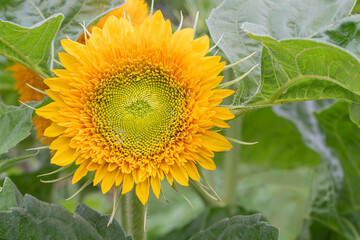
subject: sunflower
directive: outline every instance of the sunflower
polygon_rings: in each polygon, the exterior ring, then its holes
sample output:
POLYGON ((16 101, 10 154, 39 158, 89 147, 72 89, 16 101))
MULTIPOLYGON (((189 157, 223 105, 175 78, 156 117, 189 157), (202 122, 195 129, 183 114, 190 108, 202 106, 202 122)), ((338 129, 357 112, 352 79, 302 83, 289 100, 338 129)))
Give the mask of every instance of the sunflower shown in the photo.
MULTIPOLYGON (((43 91, 49 88, 45 85, 41 77, 27 68, 17 63, 5 70, 13 72, 12 76, 17 82, 15 88, 18 92, 20 96, 19 98, 21 102, 36 101, 41 101, 44 95, 33 89, 26 84, 28 84, 38 89, 43 91)), ((105 22, 108 17, 113 16, 118 18, 127 17, 131 19, 133 25, 140 25, 149 15, 146 3, 142 0, 129 0, 120 7, 110 12, 95 25, 96 27, 101 28, 103 27, 105 22)), ((51 125, 51 121, 50 120, 37 116, 33 120, 38 139, 43 139, 41 143, 51 143, 52 138, 44 138, 44 130, 51 125)), ((81 43, 85 43, 85 38, 83 33, 77 41, 81 43)), ((93 26, 88 30, 91 34, 93 26)))
POLYGON ((102 29, 95 27, 85 45, 69 40, 62 40, 62 45, 67 53, 59 53, 59 57, 65 69, 53 71, 58 77, 44 80, 50 89, 45 92, 55 101, 35 111, 37 114, 52 121, 51 126, 44 131, 46 136, 56 138, 49 147, 56 152, 50 162, 60 166, 67 166, 74 162, 78 167, 71 182, 76 183, 90 171, 95 171, 94 186, 101 182, 101 188, 104 195, 114 184, 118 186, 122 183, 122 194, 129 192, 136 183, 136 193, 143 205, 147 202, 150 184, 157 199, 160 193, 161 182, 165 177, 172 186, 174 179, 181 185, 187 186, 190 178, 196 181, 200 180, 197 165, 213 171, 216 167, 212 159, 214 152, 227 150, 233 147, 221 134, 210 130, 214 126, 222 128, 229 127, 224 121, 235 117, 227 108, 217 107, 225 97, 232 95, 233 90, 215 89, 224 77, 217 75, 223 70, 225 63, 220 61, 221 57, 217 56, 206 57, 209 47, 209 40, 207 36, 193 40, 194 30, 190 28, 181 30, 173 34, 169 20, 165 21, 160 10, 139 26, 134 26, 125 18, 109 17, 102 29))

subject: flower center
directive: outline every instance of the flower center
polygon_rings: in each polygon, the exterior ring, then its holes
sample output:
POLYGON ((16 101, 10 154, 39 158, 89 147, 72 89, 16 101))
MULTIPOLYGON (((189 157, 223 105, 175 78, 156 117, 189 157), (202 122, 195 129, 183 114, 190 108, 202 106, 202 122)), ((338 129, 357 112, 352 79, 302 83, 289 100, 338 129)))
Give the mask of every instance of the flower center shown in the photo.
POLYGON ((133 62, 133 64, 125 64, 117 71, 113 72, 107 76, 95 90, 94 94, 88 99, 88 106, 91 110, 96 130, 104 136, 106 140, 126 155, 131 155, 135 157, 145 157, 160 152, 166 145, 175 141, 181 131, 186 113, 186 92, 176 83, 175 78, 160 66, 154 66, 149 63, 140 63, 133 62))

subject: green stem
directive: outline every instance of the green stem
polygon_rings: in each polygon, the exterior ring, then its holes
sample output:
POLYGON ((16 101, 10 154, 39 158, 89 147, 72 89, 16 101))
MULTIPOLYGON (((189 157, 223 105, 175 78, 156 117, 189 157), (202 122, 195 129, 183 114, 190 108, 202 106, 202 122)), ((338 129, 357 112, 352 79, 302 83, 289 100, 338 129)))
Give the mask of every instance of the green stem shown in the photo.
MULTIPOLYGON (((237 174, 237 170, 240 154, 240 145, 233 145, 233 149, 225 153, 224 160, 225 173, 224 188, 224 200, 227 205, 231 208, 236 208, 236 190, 237 174)), ((237 139, 241 139, 242 123, 242 118, 238 117, 229 123, 231 128, 226 130, 226 135, 233 138, 237 139)))
POLYGON ((146 221, 146 217, 147 205, 143 205, 140 201, 136 195, 134 188, 132 191, 124 195, 122 195, 120 203, 121 210, 120 214, 121 214, 122 225, 127 235, 132 235, 135 240, 146 240, 146 233, 145 229, 146 221))

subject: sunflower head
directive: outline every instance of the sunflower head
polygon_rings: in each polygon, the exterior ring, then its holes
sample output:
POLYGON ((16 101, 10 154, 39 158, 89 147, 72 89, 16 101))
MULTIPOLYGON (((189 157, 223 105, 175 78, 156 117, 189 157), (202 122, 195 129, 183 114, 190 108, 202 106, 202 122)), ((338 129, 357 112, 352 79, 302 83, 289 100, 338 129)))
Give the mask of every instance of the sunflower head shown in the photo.
POLYGON ((94 27, 91 36, 84 45, 70 40, 61 40, 66 53, 59 53, 60 60, 66 69, 53 70, 58 77, 44 80, 50 89, 45 92, 55 101, 37 110, 37 114, 52 121, 51 126, 45 130, 45 135, 56 138, 50 146, 55 153, 50 162, 62 166, 74 163, 79 166, 73 177, 73 183, 77 182, 90 171, 95 171, 94 185, 101 183, 101 188, 104 194, 114 185, 122 185, 122 194, 131 190, 136 183, 136 194, 144 205, 148 200, 150 184, 157 198, 160 193, 161 182, 165 177, 172 186, 174 179, 180 184, 187 187, 189 178, 200 181, 197 165, 213 171, 216 167, 212 159, 214 152, 228 150, 233 146, 220 134, 210 130, 214 126, 222 128, 229 127, 224 121, 234 117, 228 109, 218 106, 224 98, 232 94, 231 90, 215 89, 222 79, 218 74, 223 70, 225 64, 216 56, 206 57, 209 47, 209 40, 207 36, 193 40, 193 29, 188 28, 172 33, 170 22, 164 20, 159 10, 152 17, 148 17, 141 26, 134 26, 125 18, 109 17, 102 29, 94 27))

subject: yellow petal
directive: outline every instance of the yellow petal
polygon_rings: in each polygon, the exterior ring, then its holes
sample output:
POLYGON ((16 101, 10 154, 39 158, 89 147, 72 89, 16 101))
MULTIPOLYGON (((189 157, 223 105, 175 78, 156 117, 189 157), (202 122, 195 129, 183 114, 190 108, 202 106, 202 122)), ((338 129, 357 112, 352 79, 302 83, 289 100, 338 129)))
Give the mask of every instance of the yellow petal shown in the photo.
POLYGON ((151 183, 152 189, 156 197, 159 198, 160 193, 161 189, 161 185, 160 180, 158 177, 153 177, 152 175, 151 179, 151 183))
POLYGON ((122 188, 122 194, 124 194, 132 190, 134 184, 134 180, 132 174, 128 174, 124 175, 124 176, 122 188))
POLYGON ((57 103, 55 102, 53 102, 36 110, 36 114, 47 119, 51 119, 53 116, 59 112, 60 108, 59 108, 57 103))
POLYGON ((225 137, 218 133, 211 131, 206 131, 201 137, 203 146, 213 151, 223 151, 228 150, 232 148, 232 146, 228 140, 225 137))
POLYGON ((78 69, 79 63, 77 59, 68 53, 60 52, 58 53, 59 57, 59 58, 62 64, 67 70, 72 71, 77 71, 78 69))
MULTIPOLYGON (((59 92, 64 89, 69 89, 71 88, 67 81, 61 78, 47 78, 49 79, 45 79, 44 82, 47 86, 54 91, 58 91, 59 92)), ((62 68, 61 70, 63 70, 62 68)))
POLYGON ((63 147, 61 150, 57 150, 57 151, 53 157, 51 159, 51 163, 60 166, 64 166, 68 165, 73 162, 74 162, 78 155, 75 150, 69 147, 63 147))
POLYGON ((170 172, 171 174, 178 183, 184 186, 188 186, 188 175, 185 169, 182 167, 176 164, 175 164, 171 166, 170 167, 170 172))
POLYGON ((166 173, 168 172, 164 172, 166 177, 168 181, 171 186, 173 185, 173 176, 169 173, 171 172, 166 173))
POLYGON ((195 157, 195 159, 200 165, 202 167, 207 170, 215 170, 216 168, 216 166, 213 160, 209 157, 198 154, 197 153, 197 157, 195 157))
POLYGON ((103 194, 107 193, 110 190, 114 183, 114 179, 117 171, 113 171, 111 172, 107 172, 104 177, 101 184, 101 189, 103 194))
POLYGON ((96 171, 94 178, 94 180, 93 185, 96 186, 104 177, 107 172, 108 174, 107 166, 106 162, 105 164, 101 165, 96 171))
MULTIPOLYGON (((62 46, 67 53, 69 53, 75 57, 76 56, 85 56, 86 54, 86 46, 80 43, 67 39, 63 39, 60 41, 62 46)), ((60 61, 64 64, 62 60, 60 58, 60 61)), ((59 58, 61 54, 59 52, 59 58)), ((68 70, 69 68, 66 67, 68 70)), ((65 67, 65 65, 63 66, 65 67)))
POLYGON ((214 126, 222 128, 230 128, 230 126, 222 120, 218 119, 220 118, 214 117, 212 119, 211 117, 211 122, 212 122, 214 126))
POLYGON ((54 122, 52 122, 52 124, 47 128, 46 128, 44 132, 44 136, 51 137, 56 137, 62 134, 63 134, 66 129, 67 128, 61 127, 54 122))
POLYGON ((235 91, 227 89, 214 89, 216 90, 212 90, 212 94, 211 98, 220 98, 222 99, 227 97, 233 94, 235 91))
POLYGON ((103 166, 95 162, 90 162, 88 166, 87 167, 88 170, 90 171, 94 171, 98 169, 99 168, 101 167, 99 166, 103 166))
POLYGON ((231 112, 230 110, 224 107, 215 107, 214 109, 216 112, 216 117, 218 117, 220 119, 225 120, 229 120, 234 118, 235 117, 231 112))
POLYGON ((188 173, 190 178, 198 182, 200 181, 200 178, 199 173, 195 165, 192 161, 189 161, 185 163, 186 170, 188 173))
POLYGON ((73 176, 72 180, 72 184, 76 183, 77 182, 86 175, 88 171, 87 168, 87 164, 83 163, 85 164, 81 164, 76 171, 73 176))
POLYGON ((119 186, 123 180, 123 174, 121 170, 122 169, 118 169, 115 177, 115 182, 116 186, 119 186))
POLYGON ((58 137, 50 144, 49 149, 55 150, 60 149, 61 149, 65 146, 69 145, 71 138, 65 136, 61 136, 59 137, 58 137))
POLYGON ((141 182, 136 185, 136 194, 142 203, 144 205, 145 205, 148 199, 149 195, 149 180, 148 177, 145 181, 141 182))

